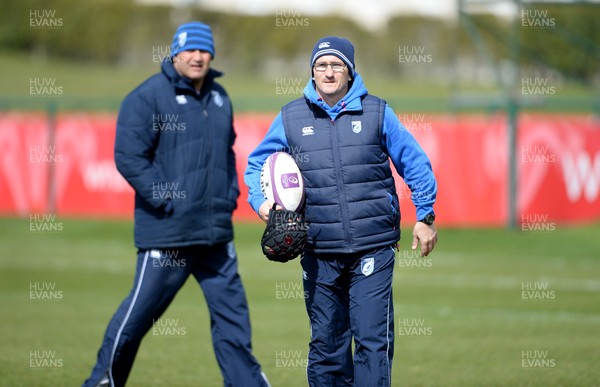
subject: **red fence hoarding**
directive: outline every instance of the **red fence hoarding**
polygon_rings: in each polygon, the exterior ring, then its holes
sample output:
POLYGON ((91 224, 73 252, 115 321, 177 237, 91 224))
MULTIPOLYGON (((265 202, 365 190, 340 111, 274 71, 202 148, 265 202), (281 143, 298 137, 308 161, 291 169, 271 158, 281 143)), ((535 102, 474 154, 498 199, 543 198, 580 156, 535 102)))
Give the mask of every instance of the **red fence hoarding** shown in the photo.
MULTIPOLYGON (((112 114, 66 113, 56 115, 53 131, 49 130, 51 123, 44 113, 7 112, 0 115, 0 145, 2 161, 0 171, 0 214, 22 216, 53 211, 59 216, 96 217, 131 217, 133 213, 133 190, 116 170, 113 159, 116 115, 112 114)), ((399 117, 429 155, 438 183, 438 198, 435 208, 440 226, 504 226, 508 220, 508 142, 506 117, 502 115, 440 115, 406 114, 399 117)), ((519 117, 516 155, 518 168, 518 208, 517 221, 523 224, 541 221, 567 223, 592 221, 600 218, 600 122, 590 115, 524 114, 519 117)), ((235 120, 237 165, 242 193, 235 215, 235 220, 253 220, 257 217, 246 202, 247 194, 243 178, 248 156, 267 131, 275 114, 238 114, 235 120)), ((414 207, 410 201, 410 192, 401 179, 396 178, 403 214, 403 223, 406 227, 415 220, 414 207)))

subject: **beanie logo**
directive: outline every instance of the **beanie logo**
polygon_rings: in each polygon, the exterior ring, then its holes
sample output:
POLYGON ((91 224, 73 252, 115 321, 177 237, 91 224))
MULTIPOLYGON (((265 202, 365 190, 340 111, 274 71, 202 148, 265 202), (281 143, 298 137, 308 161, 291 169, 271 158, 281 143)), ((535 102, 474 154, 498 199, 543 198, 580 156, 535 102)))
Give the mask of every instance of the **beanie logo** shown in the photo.
POLYGON ((319 44, 318 49, 327 48, 331 47, 330 46, 330 42, 323 42, 319 44))
POLYGON ((352 126, 352 131, 357 134, 361 132, 362 128, 361 123, 361 121, 353 121, 351 122, 352 126))
POLYGON ((212 90, 214 91, 211 91, 212 96, 215 103, 218 107, 222 107, 223 105, 223 100, 221 96, 218 91, 212 90))
POLYGON ((178 36, 178 43, 179 47, 183 47, 185 45, 187 38, 187 32, 181 32, 178 36))

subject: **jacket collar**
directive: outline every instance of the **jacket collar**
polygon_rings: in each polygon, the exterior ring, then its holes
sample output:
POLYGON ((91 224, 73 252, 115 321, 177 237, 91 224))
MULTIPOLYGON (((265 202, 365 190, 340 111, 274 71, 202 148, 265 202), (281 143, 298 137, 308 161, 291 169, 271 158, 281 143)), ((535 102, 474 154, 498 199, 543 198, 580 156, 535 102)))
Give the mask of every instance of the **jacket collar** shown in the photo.
MULTIPOLYGON (((168 79, 176 90, 185 90, 192 94, 197 94, 194 86, 191 80, 178 74, 174 67, 173 62, 169 59, 165 59, 161 64, 161 71, 168 79)), ((202 87, 201 94, 203 94, 203 90, 214 81, 215 78, 223 76, 222 72, 210 68, 207 74, 202 87)))

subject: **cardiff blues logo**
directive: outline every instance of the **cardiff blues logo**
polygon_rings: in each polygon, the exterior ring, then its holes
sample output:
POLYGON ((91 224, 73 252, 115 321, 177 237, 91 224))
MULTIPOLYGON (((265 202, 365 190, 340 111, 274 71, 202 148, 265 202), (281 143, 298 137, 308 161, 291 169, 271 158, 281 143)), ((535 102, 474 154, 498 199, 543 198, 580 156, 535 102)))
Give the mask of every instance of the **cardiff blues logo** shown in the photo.
POLYGON ((213 91, 215 90, 211 91, 213 98, 213 99, 215 103, 218 107, 222 107, 223 105, 223 100, 221 96, 218 91, 213 91))
POLYGON ((373 273, 374 267, 374 258, 365 258, 361 259, 361 271, 363 275, 368 276, 373 273))
POLYGON ((178 43, 179 47, 183 47, 185 45, 187 38, 187 32, 181 32, 178 36, 178 43))
POLYGON ((361 132, 362 128, 361 123, 361 121, 353 121, 351 122, 352 126, 352 131, 357 134, 361 132))

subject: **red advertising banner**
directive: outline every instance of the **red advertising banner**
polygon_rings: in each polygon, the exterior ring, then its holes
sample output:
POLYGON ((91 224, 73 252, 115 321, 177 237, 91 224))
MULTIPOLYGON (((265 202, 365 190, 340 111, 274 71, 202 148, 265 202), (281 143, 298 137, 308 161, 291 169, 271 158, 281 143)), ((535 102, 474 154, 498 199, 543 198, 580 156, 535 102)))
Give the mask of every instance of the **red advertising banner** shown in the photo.
POLYGON ((519 122, 521 128, 517 146, 520 167, 518 199, 519 221, 525 229, 529 223, 589 221, 600 218, 600 122, 597 117, 587 116, 534 115, 523 115, 519 122))
MULTIPOLYGON (((112 114, 61 113, 51 122, 44 113, 23 113, 10 112, 0 114, 0 146, 1 152, 0 183, 0 215, 25 216, 53 211, 62 216, 109 217, 131 217, 133 213, 133 190, 114 167, 113 154, 116 115, 112 114)), ((399 118, 428 154, 438 181, 438 197, 435 207, 439 224, 449 226, 504 226, 508 219, 508 140, 505 115, 444 115, 402 114, 399 118)), ((520 117, 516 154, 518 170, 518 222, 523 227, 553 222, 567 223, 600 220, 600 122, 589 115, 525 114, 520 117)), ((257 220, 256 216, 246 202, 247 192, 242 180, 248 156, 267 131, 275 114, 238 114, 235 118, 237 166, 242 193, 234 216, 236 220, 257 220)), ((415 211, 410 199, 410 191, 400 178, 396 179, 401 204, 404 227, 415 221, 415 211)))

